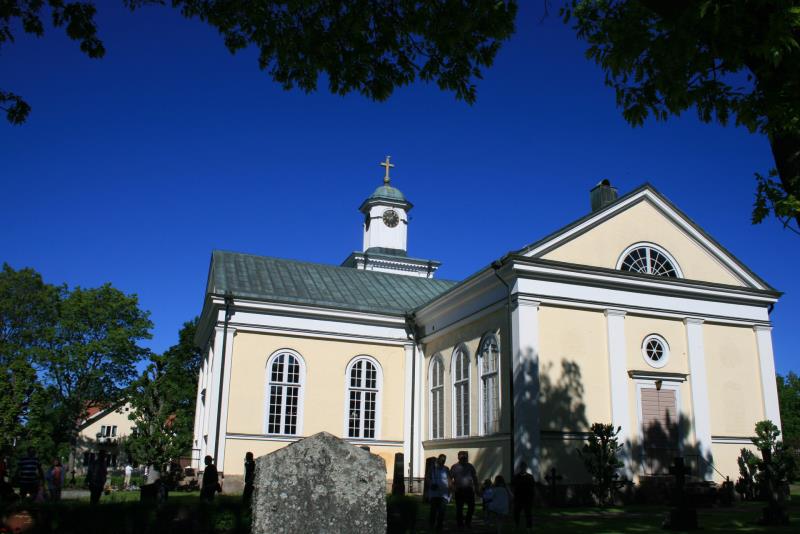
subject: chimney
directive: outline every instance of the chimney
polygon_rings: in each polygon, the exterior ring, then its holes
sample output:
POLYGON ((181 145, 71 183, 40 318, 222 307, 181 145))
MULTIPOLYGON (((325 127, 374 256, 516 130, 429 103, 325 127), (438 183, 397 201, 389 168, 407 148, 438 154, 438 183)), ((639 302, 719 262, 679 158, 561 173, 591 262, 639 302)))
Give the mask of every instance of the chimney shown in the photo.
POLYGON ((591 211, 595 212, 616 201, 618 197, 617 189, 611 186, 610 181, 605 179, 592 188, 590 192, 591 211))

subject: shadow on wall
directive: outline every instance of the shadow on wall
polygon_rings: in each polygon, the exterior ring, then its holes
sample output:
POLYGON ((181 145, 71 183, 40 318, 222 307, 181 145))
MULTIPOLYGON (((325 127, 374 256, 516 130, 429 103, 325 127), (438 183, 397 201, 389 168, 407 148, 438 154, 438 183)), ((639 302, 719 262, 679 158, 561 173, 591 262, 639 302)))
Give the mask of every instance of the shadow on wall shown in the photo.
POLYGON ((540 474, 533 473, 538 480, 545 481, 545 476, 555 467, 557 476, 561 476, 560 483, 567 484, 588 482, 588 474, 577 451, 585 442, 582 436, 587 432, 591 425, 587 418, 584 400, 585 390, 581 368, 574 360, 562 359, 559 373, 552 362, 540 367, 540 389, 539 398, 542 441, 541 446, 540 474))
MULTIPOLYGON (((535 392, 536 380, 535 367, 531 352, 522 359, 521 370, 514 377, 514 394, 516 401, 515 420, 517 424, 528 422, 538 416, 541 431, 538 445, 540 450, 540 471, 533 472, 533 457, 519 453, 523 450, 531 450, 536 444, 534 437, 526 428, 518 437, 515 446, 517 456, 528 464, 537 481, 542 480, 545 473, 554 466, 559 473, 565 474, 564 483, 585 481, 587 475, 576 449, 583 445, 583 438, 574 435, 585 433, 591 425, 586 416, 586 407, 583 400, 585 390, 580 367, 576 362, 562 359, 560 373, 555 372, 552 362, 540 369, 538 374, 539 392, 535 392)), ((505 431, 502 447, 484 446, 483 452, 471 459, 481 478, 503 474, 508 481, 510 474, 509 442, 512 436, 505 431)), ((505 411, 510 410, 509 402, 503 405, 503 421, 507 420, 505 411)))
MULTIPOLYGON (((691 421, 681 414, 676 418, 667 411, 666 416, 667 423, 657 421, 642 429, 641 434, 633 438, 626 443, 626 449, 631 451, 631 466, 634 472, 644 476, 663 476, 671 474, 669 470, 675 457, 683 457, 686 465, 689 469, 689 476, 701 479, 710 479, 714 471, 713 458, 710 451, 704 452, 696 444, 691 442, 693 431, 691 421)), ((735 477, 736 473, 720 474, 735 477)))

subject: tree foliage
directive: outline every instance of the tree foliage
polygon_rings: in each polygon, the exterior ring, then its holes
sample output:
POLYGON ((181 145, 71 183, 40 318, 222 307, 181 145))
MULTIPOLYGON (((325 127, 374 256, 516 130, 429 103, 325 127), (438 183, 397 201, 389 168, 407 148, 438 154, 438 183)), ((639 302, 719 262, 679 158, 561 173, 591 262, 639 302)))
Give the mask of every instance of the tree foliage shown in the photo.
POLYGON ((772 213, 789 229, 800 232, 800 0, 717 0, 660 2, 656 0, 572 0, 561 12, 565 22, 572 22, 579 37, 589 45, 586 55, 604 69, 607 84, 615 89, 618 103, 626 120, 634 126, 642 125, 649 116, 661 121, 695 107, 702 122, 732 122, 768 136, 776 167, 765 176, 757 172, 757 188, 752 220, 756 224, 772 213))
POLYGON ((624 465, 618 457, 621 451, 621 446, 618 441, 618 437, 621 427, 614 428, 611 424, 594 423, 591 427, 591 433, 586 444, 578 451, 586 468, 593 480, 599 503, 602 507, 611 503, 613 496, 613 491, 618 485, 618 469, 624 465))
POLYGON ((35 362, 42 383, 59 409, 57 433, 61 441, 72 441, 78 433, 80 421, 84 419, 89 406, 108 406, 118 402, 129 385, 136 377, 136 366, 150 351, 138 343, 151 337, 149 331, 152 326, 148 313, 139 309, 137 296, 125 294, 109 284, 96 288, 85 289, 78 287, 70 291, 62 287, 58 310, 58 321, 46 340, 46 350, 35 362))
POLYGON ((126 439, 126 447, 137 463, 156 466, 161 472, 171 462, 191 451, 193 433, 198 374, 203 354, 193 343, 198 318, 185 323, 179 333, 179 342, 170 348, 162 355, 152 355, 150 364, 131 388, 129 396, 132 407, 129 417, 134 423, 133 434, 126 439))
POLYGON ((789 372, 786 376, 777 375, 777 385, 783 435, 786 446, 800 461, 800 377, 793 372, 789 372))
POLYGON ((44 336, 54 323, 56 315, 57 289, 45 283, 40 275, 31 269, 15 270, 5 263, 0 272, 0 381, 3 385, 3 393, 0 397, 0 453, 8 453, 15 440, 25 437, 25 421, 29 418, 32 401, 39 387, 33 361, 42 353, 44 336))
MULTIPOLYGON (((756 437, 752 439, 753 444, 761 451, 766 460, 765 450, 771 459, 770 466, 771 474, 775 480, 787 483, 792 483, 796 478, 796 463, 794 457, 786 448, 780 438, 781 432, 775 424, 769 420, 764 420, 756 423, 755 427, 756 437)), ((762 470, 765 462, 761 462, 758 469, 762 470)))
POLYGON ((0 402, 0 452, 8 453, 13 443, 35 446, 43 455, 50 456, 64 450, 76 436, 79 425, 90 405, 106 406, 117 402, 136 374, 136 364, 150 352, 137 343, 148 336, 152 326, 147 313, 140 310, 136 295, 126 295, 108 284, 92 289, 58 287, 45 283, 33 269, 14 270, 5 264, 0 274, 0 378, 4 387, 0 402))
MULTIPOLYGON (((287 90, 296 86, 307 92, 315 90, 322 75, 326 76, 330 92, 342 95, 356 91, 374 100, 386 100, 395 89, 417 80, 436 83, 443 90, 453 91, 457 97, 471 103, 476 99, 475 81, 481 78, 483 69, 491 66, 502 42, 512 36, 517 6, 516 0, 473 0, 466 2, 447 0, 122 0, 132 10, 147 5, 170 5, 187 18, 198 19, 217 28, 230 52, 235 52, 252 46, 259 50, 258 65, 287 90)), ((69 37, 80 42, 80 49, 91 58, 103 57, 105 49, 98 36, 93 3, 49 0, 47 4, 54 27, 64 27, 69 37)), ((0 4, 0 46, 15 39, 11 29, 20 26, 25 33, 41 36, 44 31, 44 1, 9 0, 0 4)), ((26 120, 31 108, 18 94, 0 91, 0 105, 11 123, 20 124, 26 120)))

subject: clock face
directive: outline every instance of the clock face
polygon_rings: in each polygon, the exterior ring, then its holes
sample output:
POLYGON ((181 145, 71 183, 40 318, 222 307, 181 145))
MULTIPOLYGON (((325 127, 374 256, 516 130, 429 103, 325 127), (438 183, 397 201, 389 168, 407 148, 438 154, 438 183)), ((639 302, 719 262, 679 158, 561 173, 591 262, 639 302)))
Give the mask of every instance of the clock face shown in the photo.
POLYGON ((395 211, 390 209, 383 213, 383 221, 388 227, 393 228, 397 226, 399 222, 399 216, 395 211))

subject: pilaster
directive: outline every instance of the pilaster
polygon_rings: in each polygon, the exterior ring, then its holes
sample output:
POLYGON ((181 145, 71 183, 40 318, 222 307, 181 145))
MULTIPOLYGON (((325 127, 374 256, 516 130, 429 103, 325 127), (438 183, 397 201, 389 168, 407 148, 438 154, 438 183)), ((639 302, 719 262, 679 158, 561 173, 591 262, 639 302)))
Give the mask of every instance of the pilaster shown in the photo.
POLYGON ((618 437, 619 443, 623 444, 624 476, 630 480, 632 478, 631 453, 629 446, 632 437, 631 430, 629 409, 630 405, 627 368, 627 359, 624 322, 626 311, 608 308, 605 312, 607 328, 607 334, 612 423, 615 428, 621 428, 618 437))
MULTIPOLYGON (((694 421, 694 429, 695 439, 698 451, 709 465, 713 465, 712 450, 710 412, 707 371, 705 360, 703 332, 703 320, 696 318, 685 318, 689 365, 692 409, 694 421)), ((708 480, 712 479, 712 473, 706 472, 704 477, 708 480)))
POLYGON ((514 293, 511 309, 511 347, 513 380, 514 446, 514 456, 513 460, 514 470, 524 460, 535 475, 539 475, 540 461, 539 377, 539 302, 514 293))
POLYGON ((761 380, 763 405, 765 418, 770 420, 781 429, 780 412, 778 398, 773 349, 771 335, 772 328, 768 326, 754 326, 759 359, 761 380))
POLYGON ((224 472, 227 424, 229 409, 230 386, 232 366, 234 339, 237 330, 229 326, 227 329, 227 340, 225 344, 224 371, 222 378, 222 401, 221 410, 219 418, 220 424, 218 452, 218 458, 215 459, 218 471, 224 472))

